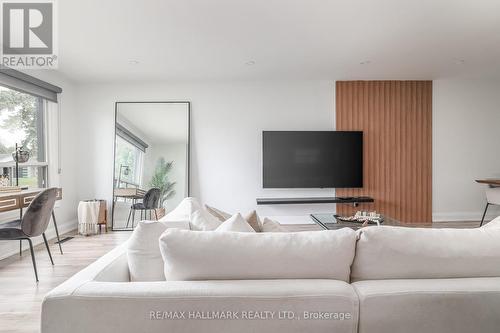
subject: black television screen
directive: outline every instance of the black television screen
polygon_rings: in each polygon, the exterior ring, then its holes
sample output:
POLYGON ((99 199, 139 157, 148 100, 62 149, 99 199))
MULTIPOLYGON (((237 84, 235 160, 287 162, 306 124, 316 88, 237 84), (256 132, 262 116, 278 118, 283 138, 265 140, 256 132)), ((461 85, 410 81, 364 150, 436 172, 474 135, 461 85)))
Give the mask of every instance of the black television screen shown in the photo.
POLYGON ((363 186, 363 132, 359 131, 263 131, 263 188, 355 188, 363 186))

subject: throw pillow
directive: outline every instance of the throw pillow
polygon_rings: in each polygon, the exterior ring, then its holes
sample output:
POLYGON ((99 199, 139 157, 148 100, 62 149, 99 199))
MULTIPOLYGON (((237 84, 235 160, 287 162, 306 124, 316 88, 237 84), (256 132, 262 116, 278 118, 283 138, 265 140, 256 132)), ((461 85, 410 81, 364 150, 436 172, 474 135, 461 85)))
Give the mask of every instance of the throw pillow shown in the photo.
POLYGON ((127 258, 131 281, 161 281, 166 279, 163 273, 163 260, 160 252, 159 239, 162 233, 169 228, 189 229, 189 222, 166 222, 144 221, 139 221, 127 243, 127 258))
POLYGON ((191 214, 190 220, 190 224, 191 230, 200 231, 211 231, 216 229, 222 222, 219 220, 203 208, 197 210, 191 214))
POLYGON ((262 223, 256 211, 254 209, 253 211, 246 215, 245 218, 246 222, 253 228, 255 232, 260 232, 262 231, 260 226, 262 223))
POLYGON ((239 213, 234 215, 224 222, 218 227, 214 230, 217 231, 221 231, 242 232, 255 232, 255 231, 249 223, 248 223, 239 213))
POLYGON ((176 208, 164 216, 159 221, 169 222, 176 221, 189 221, 193 212, 197 210, 202 209, 202 207, 196 198, 191 197, 187 197, 182 200, 176 208))
MULTIPOLYGON (((260 219, 255 210, 253 210, 244 217, 244 218, 249 225, 257 232, 261 232, 262 231, 260 226, 262 223, 260 219)), ((227 220, 232 217, 232 215, 228 213, 211 206, 205 205, 206 210, 220 221, 223 222, 227 220)))
POLYGON ((228 213, 211 206, 205 205, 205 209, 211 214, 222 222, 223 222, 229 219, 232 215, 228 213))
POLYGON ((261 227, 261 231, 264 232, 286 232, 286 231, 281 225, 279 222, 272 220, 266 217, 262 222, 261 227))

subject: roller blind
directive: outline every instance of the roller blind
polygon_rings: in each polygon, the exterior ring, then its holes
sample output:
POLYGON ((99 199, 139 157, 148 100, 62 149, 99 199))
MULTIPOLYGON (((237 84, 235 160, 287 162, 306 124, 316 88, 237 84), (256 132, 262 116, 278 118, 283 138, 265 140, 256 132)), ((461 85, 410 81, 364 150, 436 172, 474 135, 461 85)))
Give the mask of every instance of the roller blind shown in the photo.
POLYGON ((126 128, 122 125, 118 123, 116 123, 116 135, 117 135, 137 148, 144 152, 146 151, 146 148, 148 148, 148 144, 146 143, 126 128))
POLYGON ((57 94, 62 92, 61 88, 21 72, 5 67, 0 67, 0 85, 16 90, 43 98, 57 103, 57 94))

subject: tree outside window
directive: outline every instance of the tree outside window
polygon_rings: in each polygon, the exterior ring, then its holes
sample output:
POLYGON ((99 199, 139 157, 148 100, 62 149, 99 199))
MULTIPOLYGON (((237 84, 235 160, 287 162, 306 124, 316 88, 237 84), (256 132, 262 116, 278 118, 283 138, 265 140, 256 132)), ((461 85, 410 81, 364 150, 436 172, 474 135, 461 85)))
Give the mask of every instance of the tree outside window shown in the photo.
POLYGON ((15 144, 22 146, 30 152, 30 160, 25 164, 20 164, 19 175, 19 184, 37 187, 46 187, 47 167, 45 153, 45 122, 43 108, 43 100, 37 97, 0 86, 0 174, 4 175, 8 175, 11 180, 11 184, 14 184, 15 171, 12 154, 15 150, 15 144))

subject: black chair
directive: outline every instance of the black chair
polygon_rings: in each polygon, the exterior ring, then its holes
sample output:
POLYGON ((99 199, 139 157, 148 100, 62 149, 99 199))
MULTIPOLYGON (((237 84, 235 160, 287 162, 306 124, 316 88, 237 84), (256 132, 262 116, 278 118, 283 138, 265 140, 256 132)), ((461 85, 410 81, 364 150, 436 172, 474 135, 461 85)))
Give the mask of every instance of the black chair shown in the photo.
POLYGON ((43 191, 34 198, 29 205, 23 217, 20 219, 5 223, 0 224, 0 240, 27 240, 29 244, 36 281, 39 282, 38 277, 35 258, 31 238, 42 235, 52 264, 54 264, 49 247, 45 234, 55 204, 57 192, 57 188, 51 188, 43 191))
POLYGON ((158 220, 157 211, 156 213, 156 208, 158 208, 158 204, 160 197, 161 192, 159 188, 153 188, 148 190, 144 196, 141 202, 132 204, 128 216, 126 228, 128 228, 131 216, 132 218, 132 228, 134 228, 135 218, 135 211, 140 209, 141 213, 141 221, 143 218, 147 218, 147 213, 149 210, 149 218, 151 219, 152 215, 151 211, 154 211, 155 213, 156 220, 158 220))

